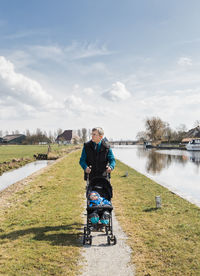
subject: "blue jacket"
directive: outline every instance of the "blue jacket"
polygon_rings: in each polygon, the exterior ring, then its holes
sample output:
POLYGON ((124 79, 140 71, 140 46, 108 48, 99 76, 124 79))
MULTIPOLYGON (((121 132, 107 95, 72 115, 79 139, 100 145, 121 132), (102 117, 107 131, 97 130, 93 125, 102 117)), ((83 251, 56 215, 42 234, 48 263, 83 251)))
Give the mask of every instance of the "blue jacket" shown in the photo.
POLYGON ((96 200, 90 200, 89 203, 89 207, 95 206, 99 206, 110 205, 111 207, 111 202, 106 199, 102 197, 100 197, 99 193, 93 191, 92 193, 95 193, 98 197, 98 199, 96 200))

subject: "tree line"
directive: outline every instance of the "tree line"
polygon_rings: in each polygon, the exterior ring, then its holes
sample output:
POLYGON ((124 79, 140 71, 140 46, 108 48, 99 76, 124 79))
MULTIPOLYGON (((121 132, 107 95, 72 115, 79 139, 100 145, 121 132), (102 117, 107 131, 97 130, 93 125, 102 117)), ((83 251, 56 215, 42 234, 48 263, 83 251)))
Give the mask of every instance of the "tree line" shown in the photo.
MULTIPOLYGON (((186 132, 187 134, 187 129, 185 125, 183 124, 179 125, 174 131, 170 126, 169 123, 162 120, 161 118, 157 117, 152 117, 150 118, 146 118, 145 121, 145 130, 143 131, 138 132, 137 136, 135 137, 140 141, 149 141, 149 140, 153 142, 162 141, 164 140, 168 142, 173 142, 171 141, 177 142, 181 142, 183 138, 185 138, 186 132)), ((194 128, 200 125, 200 120, 196 120, 194 124, 194 128)))
MULTIPOLYGON (((18 130, 11 131, 11 132, 0 130, 0 137, 3 137, 8 135, 23 134, 26 136, 25 141, 24 139, 23 144, 29 144, 48 143, 55 143, 57 137, 63 133, 65 131, 60 128, 54 131, 50 131, 48 132, 44 131, 39 128, 35 129, 37 130, 31 132, 29 129, 28 129, 23 132, 21 132, 18 130)), ((74 139, 77 141, 75 142, 86 142, 89 138, 90 140, 90 130, 86 129, 87 128, 83 128, 74 131, 76 135, 74 139)))

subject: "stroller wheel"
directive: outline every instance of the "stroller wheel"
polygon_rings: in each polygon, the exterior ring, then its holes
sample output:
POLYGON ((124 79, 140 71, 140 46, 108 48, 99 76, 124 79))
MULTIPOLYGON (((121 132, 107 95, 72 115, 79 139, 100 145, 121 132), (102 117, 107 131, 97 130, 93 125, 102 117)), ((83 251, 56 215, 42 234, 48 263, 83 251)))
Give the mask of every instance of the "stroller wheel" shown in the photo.
POLYGON ((117 242, 117 240, 116 236, 113 236, 112 242, 113 240, 113 244, 114 246, 117 242))
POLYGON ((87 228, 88 227, 84 227, 84 235, 90 235, 91 231, 89 227, 87 228))
POLYGON ((84 234, 83 239, 83 245, 87 245, 85 244, 91 245, 92 243, 92 236, 91 235, 89 236, 85 236, 84 234))
POLYGON ((86 235, 86 232, 87 228, 85 226, 84 228, 84 235, 86 235))
POLYGON ((84 234, 83 239, 83 245, 87 244, 86 243, 86 238, 84 234))
POLYGON ((115 245, 117 243, 117 239, 116 236, 107 236, 107 239, 108 245, 112 245, 110 244, 115 245))
POLYGON ((107 236, 107 242, 109 246, 111 242, 110 236, 107 236))
POLYGON ((90 235, 88 239, 88 244, 91 245, 92 245, 92 236, 90 235))

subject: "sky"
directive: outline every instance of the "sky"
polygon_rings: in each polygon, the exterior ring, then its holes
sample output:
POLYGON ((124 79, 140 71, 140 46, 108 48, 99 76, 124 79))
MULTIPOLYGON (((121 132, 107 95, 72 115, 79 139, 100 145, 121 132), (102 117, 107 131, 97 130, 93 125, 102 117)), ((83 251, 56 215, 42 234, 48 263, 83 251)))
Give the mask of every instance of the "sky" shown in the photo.
POLYGON ((183 123, 188 130, 194 127, 195 121, 200 120, 200 15, 200 0, 170 0, 166 1, 154 0, 43 0, 0 0, 0 130, 11 132, 17 130, 22 133, 28 129, 33 132, 38 128, 45 131, 54 131, 58 129, 91 129, 98 126, 103 128, 108 139, 130 139, 135 140, 137 133, 145 129, 145 119, 155 116, 160 118, 176 130, 183 123))

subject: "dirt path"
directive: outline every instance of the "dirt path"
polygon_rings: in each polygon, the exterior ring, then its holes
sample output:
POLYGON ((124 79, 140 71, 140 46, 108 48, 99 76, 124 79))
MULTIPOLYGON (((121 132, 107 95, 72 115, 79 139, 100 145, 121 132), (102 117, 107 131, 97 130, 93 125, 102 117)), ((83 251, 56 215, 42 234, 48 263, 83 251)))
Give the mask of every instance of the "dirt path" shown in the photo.
POLYGON ((130 247, 126 245, 126 241, 127 237, 122 230, 115 216, 113 210, 113 232, 117 239, 117 245, 107 245, 107 237, 104 232, 92 232, 93 239, 92 242, 92 246, 85 245, 82 253, 83 259, 86 261, 82 263, 83 269, 81 276, 131 276, 135 275, 133 266, 129 265, 130 259, 131 251, 130 247))

